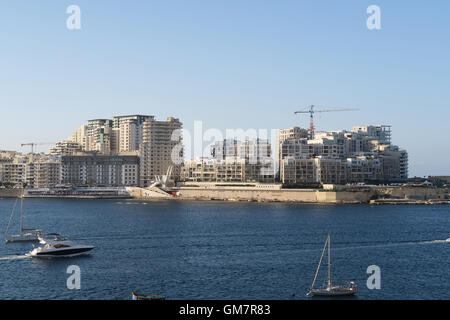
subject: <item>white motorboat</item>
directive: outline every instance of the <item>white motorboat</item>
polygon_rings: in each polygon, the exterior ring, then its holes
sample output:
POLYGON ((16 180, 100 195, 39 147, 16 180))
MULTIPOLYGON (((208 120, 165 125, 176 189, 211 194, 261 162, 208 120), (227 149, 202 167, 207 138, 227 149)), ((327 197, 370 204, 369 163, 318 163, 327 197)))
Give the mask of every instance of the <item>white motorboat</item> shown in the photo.
POLYGON ((46 234, 40 234, 38 237, 38 239, 41 244, 45 244, 49 241, 57 242, 58 241, 65 241, 69 240, 68 238, 61 235, 57 233, 50 233, 46 234))
POLYGON ((26 256, 47 258, 56 257, 71 257, 84 254, 94 249, 95 246, 78 244, 71 241, 66 238, 61 236, 57 234, 50 234, 43 237, 41 235, 40 240, 45 246, 38 247, 30 251, 26 256))
POLYGON ((450 243, 450 238, 449 238, 445 240, 447 241, 445 242, 450 243))
POLYGON ((23 228, 23 195, 20 199, 20 203, 19 234, 8 234, 9 229, 14 215, 18 200, 16 199, 9 221, 5 234, 5 240, 8 244, 8 242, 15 242, 34 241, 38 241, 38 237, 42 234, 42 230, 35 228, 23 228))
POLYGON ((331 237, 329 234, 325 243, 319 263, 316 272, 313 282, 306 296, 348 296, 356 294, 358 290, 356 283, 352 281, 340 284, 336 283, 332 283, 331 278, 331 237), (323 258, 327 244, 328 246, 328 280, 327 285, 321 288, 313 288, 316 281, 323 258))

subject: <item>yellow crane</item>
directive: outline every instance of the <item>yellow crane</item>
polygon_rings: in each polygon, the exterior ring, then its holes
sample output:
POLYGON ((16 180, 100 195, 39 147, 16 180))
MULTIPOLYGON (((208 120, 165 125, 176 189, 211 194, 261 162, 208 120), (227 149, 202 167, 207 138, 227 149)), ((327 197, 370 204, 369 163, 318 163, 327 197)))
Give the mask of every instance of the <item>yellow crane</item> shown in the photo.
POLYGON ((333 112, 352 111, 357 111, 360 109, 352 108, 337 109, 321 110, 316 110, 314 109, 315 105, 310 105, 307 110, 296 111, 295 114, 305 114, 309 113, 310 115, 310 139, 314 139, 314 113, 333 112))

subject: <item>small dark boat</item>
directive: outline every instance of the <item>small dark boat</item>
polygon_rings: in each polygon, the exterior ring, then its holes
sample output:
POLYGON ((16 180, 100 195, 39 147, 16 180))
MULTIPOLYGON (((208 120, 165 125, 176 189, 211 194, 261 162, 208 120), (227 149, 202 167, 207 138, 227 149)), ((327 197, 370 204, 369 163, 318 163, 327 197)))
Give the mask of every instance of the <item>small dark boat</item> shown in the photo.
POLYGON ((134 292, 132 292, 132 300, 165 300, 165 298, 164 296, 156 295, 143 295, 137 294, 134 292))

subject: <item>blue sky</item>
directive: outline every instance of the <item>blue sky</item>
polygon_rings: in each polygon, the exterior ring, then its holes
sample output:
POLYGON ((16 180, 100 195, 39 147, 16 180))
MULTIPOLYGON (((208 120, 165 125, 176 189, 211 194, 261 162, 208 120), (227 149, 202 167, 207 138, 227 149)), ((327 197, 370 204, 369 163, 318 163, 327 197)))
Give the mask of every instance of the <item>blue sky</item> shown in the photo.
POLYGON ((35 1, 13 0, 0 2, 0 149, 29 151, 20 147, 21 142, 49 142, 67 138, 77 126, 89 119, 109 117, 126 114, 151 114, 163 119, 169 116, 179 117, 191 131, 195 120, 202 120, 204 128, 250 128, 263 129, 284 128, 294 125, 307 127, 309 119, 304 116, 294 116, 294 111, 312 104, 325 108, 360 108, 359 112, 326 114, 316 117, 317 130, 349 129, 359 124, 388 124, 393 126, 393 142, 408 150, 410 157, 410 175, 449 175, 450 63, 450 1, 383 1, 379 0, 329 1, 194 0, 160 1, 45 0, 35 1), (381 8, 382 30, 371 31, 366 28, 366 8, 373 3, 381 8), (66 28, 66 8, 73 3, 81 8, 81 30, 71 31, 66 28))

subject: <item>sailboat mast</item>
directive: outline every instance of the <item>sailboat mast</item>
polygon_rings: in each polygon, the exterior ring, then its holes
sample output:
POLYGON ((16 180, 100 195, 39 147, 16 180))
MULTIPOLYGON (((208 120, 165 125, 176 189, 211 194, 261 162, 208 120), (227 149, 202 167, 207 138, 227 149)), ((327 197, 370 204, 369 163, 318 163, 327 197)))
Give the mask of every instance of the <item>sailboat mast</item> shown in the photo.
POLYGON ((329 233, 328 238, 328 287, 331 287, 331 247, 331 237, 329 233))
POLYGON ((5 232, 5 237, 7 233, 11 224, 12 220, 12 219, 14 215, 18 200, 18 198, 15 199, 17 200, 15 200, 11 215, 9 220, 8 225, 5 232))
POLYGON ((328 237, 327 240, 325 242, 322 252, 319 262, 318 266, 317 267, 313 282, 311 286, 311 290, 314 286, 316 281, 320 268, 324 255, 328 240, 328 237))
POLYGON ((24 232, 23 231, 23 196, 21 197, 20 212, 20 233, 24 232))

